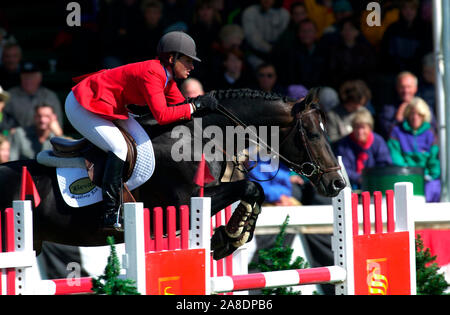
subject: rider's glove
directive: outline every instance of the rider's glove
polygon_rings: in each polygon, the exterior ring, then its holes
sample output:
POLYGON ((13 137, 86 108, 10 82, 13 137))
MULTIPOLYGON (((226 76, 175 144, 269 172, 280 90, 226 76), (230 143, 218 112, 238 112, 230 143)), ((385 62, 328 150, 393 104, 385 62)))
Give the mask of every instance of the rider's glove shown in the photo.
POLYGON ((195 110, 194 114, 195 116, 200 115, 206 112, 212 112, 216 110, 218 103, 217 99, 212 95, 210 94, 204 94, 206 95, 201 95, 197 97, 188 99, 188 101, 194 105, 195 110))

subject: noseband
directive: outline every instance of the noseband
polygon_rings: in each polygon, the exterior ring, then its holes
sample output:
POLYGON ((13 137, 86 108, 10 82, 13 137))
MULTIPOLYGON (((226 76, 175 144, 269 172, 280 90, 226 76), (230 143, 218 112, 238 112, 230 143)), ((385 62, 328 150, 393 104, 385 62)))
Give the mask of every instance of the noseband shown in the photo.
POLYGON ((317 183, 321 178, 323 174, 340 170, 341 168, 338 164, 338 166, 326 168, 322 167, 318 161, 318 158, 313 154, 313 150, 311 148, 311 144, 308 138, 303 124, 303 120, 305 116, 310 115, 319 110, 316 106, 308 111, 297 113, 296 117, 297 119, 296 123, 291 131, 294 130, 298 130, 300 134, 306 150, 310 162, 304 162, 303 164, 299 165, 293 162, 291 167, 297 172, 301 174, 308 178, 310 178, 316 175, 318 176, 317 183))

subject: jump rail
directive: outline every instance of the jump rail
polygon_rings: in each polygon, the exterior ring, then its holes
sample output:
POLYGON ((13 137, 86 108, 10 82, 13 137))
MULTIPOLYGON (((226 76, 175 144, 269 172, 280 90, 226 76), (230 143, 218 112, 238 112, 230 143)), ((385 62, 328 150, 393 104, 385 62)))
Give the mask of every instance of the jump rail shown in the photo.
MULTIPOLYGON (((5 210, 5 236, 4 243, 6 251, 2 253, 2 238, 0 237, 0 295, 18 295, 29 294, 52 295, 85 294, 92 293, 92 277, 41 280, 37 280, 37 270, 35 266, 35 253, 32 249, 33 244, 32 207, 30 201, 14 201, 13 207, 5 210)), ((164 209, 158 207, 151 210, 141 208, 142 204, 130 204, 138 213, 143 215, 143 232, 133 228, 140 224, 128 215, 128 226, 130 227, 126 241, 127 251, 131 251, 134 255, 126 255, 123 259, 123 266, 132 265, 136 269, 141 267, 142 257, 138 252, 132 249, 145 245, 145 253, 192 248, 196 246, 202 246, 203 242, 210 242, 205 239, 201 240, 189 231, 189 206, 182 206, 178 209, 171 207, 164 209), (181 224, 179 236, 176 231, 176 215, 178 211, 181 224), (164 210, 166 215, 166 230, 163 229, 163 214, 164 210), (150 235, 150 225, 152 225, 154 234, 150 235), (135 234, 131 239, 130 234, 135 234)), ((216 262, 211 260, 210 276, 233 275, 233 256, 216 262)), ((231 207, 228 207, 210 219, 209 212, 200 220, 210 220, 212 228, 213 222, 218 226, 228 221, 231 215, 231 207)), ((247 263, 246 257, 240 257, 243 253, 234 256, 236 262, 245 261, 245 268, 247 263)), ((0 235, 2 226, 0 216, 0 235)), ((238 265, 235 270, 243 269, 238 265)), ((129 274, 133 277, 140 276, 129 274)))
MULTIPOLYGON (((196 260, 190 268, 189 274, 198 269, 198 277, 193 280, 182 280, 190 275, 180 269, 178 272, 164 270, 146 269, 143 257, 140 265, 128 265, 128 276, 138 282, 142 293, 163 294, 174 294, 164 289, 178 287, 177 294, 211 294, 260 288, 288 286, 301 284, 336 283, 336 294, 415 294, 415 259, 414 222, 411 218, 407 209, 411 208, 412 183, 397 183, 395 187, 395 199, 392 191, 387 192, 386 200, 388 211, 388 220, 386 232, 384 232, 381 220, 381 193, 374 193, 375 215, 375 230, 372 234, 370 219, 370 196, 367 192, 362 194, 363 208, 363 234, 359 236, 358 215, 357 211, 358 196, 351 193, 350 189, 344 189, 337 197, 333 198, 334 218, 334 231, 332 241, 335 262, 335 266, 298 270, 218 277, 209 276, 210 258, 206 253, 210 252, 210 235, 204 231, 211 231, 209 218, 210 198, 193 198, 191 206, 191 238, 189 251, 200 249, 204 252, 194 252, 204 256, 203 260, 196 260), (165 285, 160 279, 171 279, 165 285), (183 282, 188 283, 191 287, 183 288, 183 282), (193 286, 199 286, 195 290, 191 290, 193 286), (149 270, 153 276, 148 277, 149 270), (133 275, 140 275, 135 279, 133 275)), ((141 234, 138 230, 143 228, 144 224, 139 223, 143 212, 134 204, 127 204, 125 212, 125 231, 136 233, 136 237, 141 234), (133 218, 127 226, 127 217, 133 218)), ((177 265, 189 263, 180 252, 178 261, 175 252, 172 262, 175 269, 177 265)), ((129 258, 136 252, 145 253, 142 246, 126 251, 129 258)))
MULTIPOLYGON (((176 209, 170 206, 167 210, 167 227, 163 232, 161 208, 153 209, 154 236, 144 232, 150 230, 150 212, 143 209, 142 203, 125 203, 125 253, 122 266, 127 270, 127 277, 136 281, 138 291, 144 294, 215 294, 226 292, 273 287, 320 283, 336 283, 336 294, 415 294, 415 263, 414 222, 408 214, 411 207, 412 183, 397 183, 395 187, 395 195, 390 191, 386 192, 387 216, 388 220, 385 233, 381 220, 381 193, 374 193, 375 217, 374 233, 372 233, 369 213, 370 197, 368 193, 362 193, 363 215, 362 235, 358 223, 358 196, 352 195, 350 189, 345 189, 333 199, 334 217, 334 229, 332 244, 336 266, 264 273, 233 275, 227 272, 233 265, 225 261, 214 275, 210 255, 210 241, 212 222, 210 216, 211 202, 210 198, 191 198, 190 223, 188 207, 179 208, 181 233, 177 236, 174 228, 176 209)), ((5 218, 6 252, 0 254, 0 294, 65 294, 90 292, 90 278, 75 279, 78 283, 68 283, 67 279, 47 280, 36 283, 30 274, 35 258, 32 239, 32 214, 30 201, 15 201, 12 209, 7 209, 5 218)), ((216 224, 220 226, 222 218, 216 218, 216 224)))

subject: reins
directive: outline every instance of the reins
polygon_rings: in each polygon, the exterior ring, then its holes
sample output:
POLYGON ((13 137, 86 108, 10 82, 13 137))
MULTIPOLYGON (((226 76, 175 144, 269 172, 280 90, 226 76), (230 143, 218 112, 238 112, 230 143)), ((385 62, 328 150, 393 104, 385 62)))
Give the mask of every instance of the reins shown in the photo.
MULTIPOLYGON (((318 174, 318 181, 324 173, 341 170, 340 166, 333 167, 322 169, 314 156, 313 156, 309 141, 306 136, 302 122, 303 117, 317 110, 317 105, 305 112, 298 113, 296 117, 296 123, 291 128, 280 144, 280 148, 295 130, 298 130, 302 136, 302 141, 304 142, 306 151, 310 162, 306 162, 300 165, 290 160, 280 153, 275 151, 274 149, 263 140, 256 133, 237 117, 222 105, 218 103, 217 107, 217 111, 232 121, 235 125, 243 127, 245 129, 257 139, 258 145, 262 145, 274 155, 287 164, 287 166, 296 172, 303 175, 308 178, 318 174)), ((268 179, 271 180, 279 173, 279 166, 276 173, 272 178, 268 179)), ((250 171, 246 169, 247 174, 250 171)), ((263 181, 269 181, 267 180, 260 180, 263 181)))

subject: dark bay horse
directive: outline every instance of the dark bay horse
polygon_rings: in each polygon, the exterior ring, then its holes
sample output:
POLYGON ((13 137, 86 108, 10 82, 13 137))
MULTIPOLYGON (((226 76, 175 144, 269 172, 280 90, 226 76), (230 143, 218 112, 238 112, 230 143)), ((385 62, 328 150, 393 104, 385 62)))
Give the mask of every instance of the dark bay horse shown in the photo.
MULTIPOLYGON (((202 131, 212 127, 216 134, 222 132, 223 137, 213 151, 215 159, 206 158, 211 174, 216 179, 205 187, 205 196, 212 198, 212 215, 236 201, 241 201, 227 226, 216 229, 211 245, 216 259, 223 258, 252 238, 256 221, 264 199, 264 192, 257 182, 249 180, 242 180, 234 182, 221 182, 227 163, 227 158, 231 155, 236 156, 236 146, 227 146, 237 134, 229 135, 229 128, 238 125, 242 127, 255 127, 256 139, 273 147, 269 153, 295 171, 309 177, 320 193, 326 196, 336 196, 346 185, 339 171, 339 166, 327 140, 322 120, 323 116, 318 107, 317 90, 312 90, 304 100, 300 102, 265 93, 245 89, 241 90, 217 91, 212 92, 221 104, 217 111, 196 119, 178 124, 161 126, 153 124, 147 124, 144 117, 141 123, 152 139, 156 161, 155 171, 150 180, 134 191, 138 201, 143 201, 145 207, 189 205, 191 196, 197 196, 199 187, 192 182, 198 166, 199 150, 194 147, 200 143, 200 151, 205 150, 212 140, 212 133, 205 135, 202 131), (273 133, 272 126, 279 135, 278 151, 273 148, 274 141, 261 136, 260 127, 269 127, 269 133, 273 133), (174 157, 174 147, 184 145, 183 154, 188 154, 190 158, 177 161, 174 157), (173 136, 176 128, 189 134, 183 138, 173 136), (191 152, 184 152, 188 146, 192 146, 191 152)), ((26 166, 34 181, 41 198, 41 203, 33 210, 34 242, 35 250, 39 252, 43 241, 80 246, 97 246, 106 245, 106 234, 99 228, 101 207, 100 203, 80 208, 72 208, 66 204, 60 194, 57 182, 55 169, 38 164, 35 160, 10 162, 0 165, 0 211, 12 206, 12 200, 19 200, 22 166, 26 166)), ((123 232, 113 232, 116 241, 123 242, 123 232)), ((247 132, 245 143, 246 147, 253 135, 247 132)), ((175 150, 175 154, 181 153, 175 150)))

